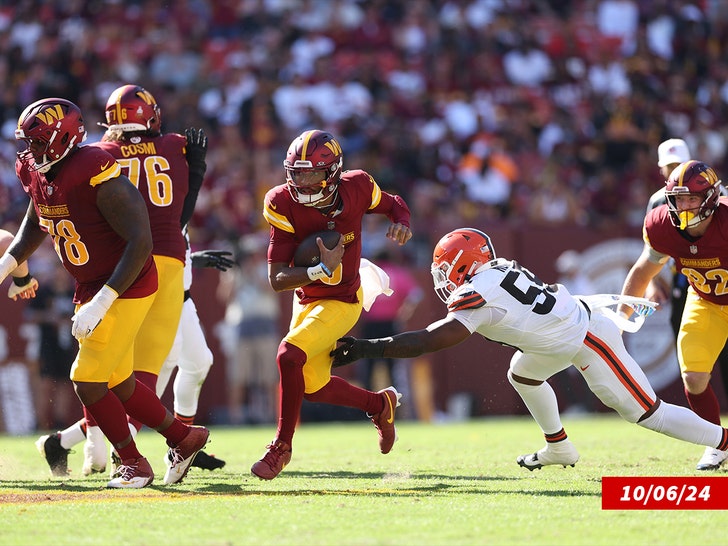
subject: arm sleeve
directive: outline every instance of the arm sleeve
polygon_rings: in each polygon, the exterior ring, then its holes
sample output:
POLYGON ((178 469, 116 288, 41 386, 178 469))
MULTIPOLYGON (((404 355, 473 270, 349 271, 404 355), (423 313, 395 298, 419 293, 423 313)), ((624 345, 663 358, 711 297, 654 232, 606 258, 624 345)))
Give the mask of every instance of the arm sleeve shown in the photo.
POLYGON ((182 229, 190 220, 194 212, 197 200, 203 181, 206 170, 206 164, 204 160, 197 166, 194 162, 189 165, 189 189, 184 202, 180 220, 180 225, 182 229))
POLYGON ((393 195, 382 191, 382 196, 378 205, 370 211, 374 213, 384 214, 389 218, 391 222, 401 224, 410 228, 410 210, 402 197, 398 195, 393 195))

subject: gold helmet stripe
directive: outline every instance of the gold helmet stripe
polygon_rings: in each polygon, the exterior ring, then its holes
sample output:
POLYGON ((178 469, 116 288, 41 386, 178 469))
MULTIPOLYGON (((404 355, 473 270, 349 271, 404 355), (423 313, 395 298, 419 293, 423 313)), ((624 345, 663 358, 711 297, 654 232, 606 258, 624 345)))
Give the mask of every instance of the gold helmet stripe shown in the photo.
POLYGON ((303 144, 301 152, 301 161, 307 161, 306 154, 307 156, 307 150, 308 144, 310 140, 314 133, 314 131, 308 131, 305 135, 303 144))

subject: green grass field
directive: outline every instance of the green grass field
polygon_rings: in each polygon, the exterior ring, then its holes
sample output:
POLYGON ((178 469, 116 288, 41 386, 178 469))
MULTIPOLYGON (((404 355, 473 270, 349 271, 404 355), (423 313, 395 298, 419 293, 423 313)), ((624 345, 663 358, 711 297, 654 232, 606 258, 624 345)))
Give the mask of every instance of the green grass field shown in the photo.
POLYGON ((601 506, 601 476, 705 476, 693 470, 703 448, 673 440, 610 416, 565 419, 566 429, 582 455, 575 468, 549 467, 531 473, 515 464, 517 455, 541 448, 542 437, 531 418, 498 418, 443 425, 403 422, 398 425, 399 440, 390 455, 379 455, 374 428, 368 423, 302 424, 297 431, 292 462, 277 479, 267 483, 249 475, 250 464, 259 458, 274 431, 273 427, 213 428, 207 451, 227 460, 227 467, 213 472, 192 469, 181 485, 163 486, 163 437, 143 431, 138 443, 158 474, 153 486, 140 490, 105 490, 107 476, 81 476, 82 446, 68 460, 74 474, 68 478, 50 478, 47 466, 34 447, 35 437, 0 437, 0 544, 5 545, 273 545, 476 545, 709 545, 726 544, 727 511, 602 511, 601 506))

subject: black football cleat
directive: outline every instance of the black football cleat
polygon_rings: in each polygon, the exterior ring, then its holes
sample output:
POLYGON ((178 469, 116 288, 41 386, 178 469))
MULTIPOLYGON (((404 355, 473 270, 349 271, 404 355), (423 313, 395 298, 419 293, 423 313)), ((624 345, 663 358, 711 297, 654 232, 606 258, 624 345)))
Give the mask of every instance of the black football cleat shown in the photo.
POLYGON ((209 455, 203 451, 199 451, 196 455, 191 464, 191 466, 201 468, 207 470, 213 470, 225 467, 226 462, 223 460, 217 458, 213 455, 209 455))

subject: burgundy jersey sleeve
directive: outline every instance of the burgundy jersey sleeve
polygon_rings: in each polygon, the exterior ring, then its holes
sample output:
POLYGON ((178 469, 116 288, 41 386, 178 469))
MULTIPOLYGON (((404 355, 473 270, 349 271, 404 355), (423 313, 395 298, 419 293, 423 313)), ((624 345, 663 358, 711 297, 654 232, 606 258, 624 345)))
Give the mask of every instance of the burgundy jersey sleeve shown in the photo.
MULTIPOLYGON (((54 179, 50 181, 41 173, 20 168, 18 172, 22 184, 30 195, 42 229, 50 234, 55 249, 65 268, 76 279, 75 303, 85 303, 107 282, 126 248, 126 241, 113 230, 96 206, 97 191, 99 186, 122 175, 120 166, 110 154, 98 148, 84 145, 65 159, 54 179)), ((120 297, 125 298, 143 297, 152 294, 157 288, 156 270, 151 254, 137 279, 120 297)))
POLYGON ((667 207, 659 207, 651 211, 645 218, 644 231, 645 241, 656 251, 674 258, 677 270, 684 274, 698 295, 707 300, 720 305, 728 305, 728 232, 728 202, 722 198, 719 206, 714 213, 710 224, 705 234, 697 239, 693 239, 672 224, 667 207))
POLYGON ((189 186, 189 175, 185 152, 186 138, 179 134, 172 133, 153 137, 135 137, 134 142, 128 141, 100 142, 92 145, 103 149, 112 154, 120 165, 123 172, 138 189, 144 199, 148 209, 153 241, 153 253, 176 258, 184 263, 186 246, 180 227, 180 220, 185 199, 189 186))
POLYGON ((378 185, 370 175, 362 171, 358 172, 368 177, 372 188, 372 201, 370 207, 370 213, 382 214, 387 216, 392 223, 398 223, 410 227, 410 211, 405 201, 401 196, 388 193, 381 190, 378 185))

